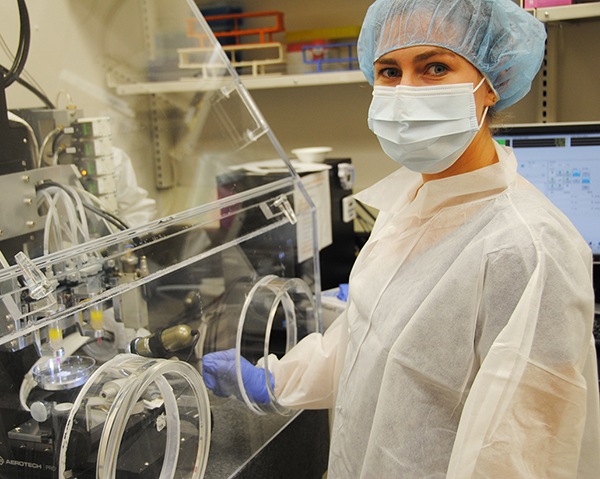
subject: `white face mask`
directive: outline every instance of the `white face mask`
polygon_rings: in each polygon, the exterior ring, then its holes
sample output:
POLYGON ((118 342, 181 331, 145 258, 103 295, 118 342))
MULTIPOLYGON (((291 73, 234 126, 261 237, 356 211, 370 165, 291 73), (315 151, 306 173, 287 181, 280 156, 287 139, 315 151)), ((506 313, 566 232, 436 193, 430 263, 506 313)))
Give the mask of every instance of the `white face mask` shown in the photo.
POLYGON ((415 172, 430 174, 442 172, 454 164, 469 146, 480 129, 487 113, 487 107, 478 125, 474 94, 486 79, 482 80, 474 90, 472 83, 417 87, 399 85, 394 87, 375 86, 368 121, 369 127, 377 136, 383 149, 392 159, 415 172))

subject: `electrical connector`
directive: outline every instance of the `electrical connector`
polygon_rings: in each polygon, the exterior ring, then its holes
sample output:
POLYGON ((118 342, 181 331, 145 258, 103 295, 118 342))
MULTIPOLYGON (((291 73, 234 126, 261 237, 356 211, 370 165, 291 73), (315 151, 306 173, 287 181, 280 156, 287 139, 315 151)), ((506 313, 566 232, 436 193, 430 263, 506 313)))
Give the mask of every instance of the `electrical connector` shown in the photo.
POLYGON ((115 193, 117 188, 116 183, 114 176, 107 175, 109 176, 103 176, 91 178, 82 178, 85 189, 94 195, 99 196, 108 194, 115 193))
POLYGON ((342 219, 344 223, 348 223, 356 219, 357 214, 356 213, 356 199, 352 196, 347 196, 342 199, 342 219))
POLYGON ((99 117, 95 118, 83 118, 76 120, 73 124, 74 132, 74 136, 78 138, 88 138, 109 137, 111 134, 110 121, 108 117, 99 117))
POLYGON ((74 142, 72 146, 76 148, 76 152, 75 155, 79 157, 95 157, 110 156, 112 153, 112 143, 110 138, 103 137, 99 138, 91 139, 86 139, 74 142))

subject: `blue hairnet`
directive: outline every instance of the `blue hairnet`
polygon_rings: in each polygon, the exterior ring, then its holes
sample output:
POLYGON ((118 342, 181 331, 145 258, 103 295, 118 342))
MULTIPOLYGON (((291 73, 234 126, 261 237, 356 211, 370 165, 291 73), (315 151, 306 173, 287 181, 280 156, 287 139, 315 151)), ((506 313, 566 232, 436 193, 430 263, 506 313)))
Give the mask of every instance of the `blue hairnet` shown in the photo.
POLYGON ((405 47, 420 45, 433 45, 443 47, 460 55, 473 64, 490 81, 500 98, 492 109, 498 111, 515 103, 527 94, 543 59, 546 34, 543 24, 510 0, 378 0, 370 6, 364 21, 358 43, 358 55, 361 69, 370 83, 374 83, 374 61, 386 53, 405 47))

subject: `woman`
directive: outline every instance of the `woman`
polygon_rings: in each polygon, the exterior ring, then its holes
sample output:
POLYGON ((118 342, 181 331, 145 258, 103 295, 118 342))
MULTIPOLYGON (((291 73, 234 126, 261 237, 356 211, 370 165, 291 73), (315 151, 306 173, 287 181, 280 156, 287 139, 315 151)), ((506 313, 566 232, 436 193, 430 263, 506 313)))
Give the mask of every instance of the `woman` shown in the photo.
MULTIPOLYGON (((512 151, 493 142, 486 120, 489 114, 513 104, 526 94, 542 60, 545 34, 540 23, 509 0, 378 0, 368 9, 359 40, 360 67, 375 89, 368 122, 389 157, 406 166, 356 197, 380 211, 374 230, 352 269, 348 307, 324 336, 313 334, 304 339, 272 368, 276 395, 282 405, 303 408, 335 408, 330 455, 329 478, 370 477, 435 478, 449 477, 548 478, 599 477, 600 461, 598 380, 592 330, 594 300, 591 282, 591 251, 569 221, 537 190, 516 173, 517 163, 512 151)), ((223 353, 205 359, 205 381, 214 388, 224 370, 223 353)))

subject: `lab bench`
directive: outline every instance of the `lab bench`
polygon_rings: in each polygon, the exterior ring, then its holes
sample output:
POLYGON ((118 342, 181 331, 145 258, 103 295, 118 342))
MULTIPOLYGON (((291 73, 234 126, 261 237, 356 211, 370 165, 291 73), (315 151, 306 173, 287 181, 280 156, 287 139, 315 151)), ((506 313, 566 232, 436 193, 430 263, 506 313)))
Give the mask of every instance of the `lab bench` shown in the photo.
POLYGON ((231 399, 219 401, 213 398, 212 415, 213 425, 210 450, 204 479, 245 479, 256 478, 267 479, 271 478, 304 479, 321 478, 326 471, 329 447, 329 425, 328 412, 324 410, 308 411, 299 411, 291 416, 281 416, 273 414, 259 416, 249 411, 242 402, 231 399))

